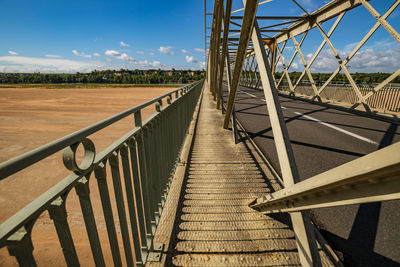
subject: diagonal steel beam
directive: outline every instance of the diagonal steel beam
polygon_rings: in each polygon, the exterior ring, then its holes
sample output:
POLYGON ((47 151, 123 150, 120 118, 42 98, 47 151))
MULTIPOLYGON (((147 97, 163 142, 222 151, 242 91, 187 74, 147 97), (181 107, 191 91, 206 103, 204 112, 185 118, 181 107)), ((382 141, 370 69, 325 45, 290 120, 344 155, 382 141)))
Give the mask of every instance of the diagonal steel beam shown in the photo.
POLYGON ((209 52, 207 72, 208 72, 208 82, 209 88, 211 93, 213 93, 215 82, 214 83, 215 77, 215 71, 214 73, 215 67, 215 48, 214 50, 216 39, 217 18, 218 8, 218 4, 221 0, 215 0, 214 3, 214 7, 211 31, 210 42, 209 52))
POLYGON ((229 124, 230 116, 232 115, 232 111, 239 81, 244 59, 245 58, 250 37, 254 22, 258 4, 258 0, 248 0, 245 5, 245 9, 239 41, 239 46, 237 50, 237 54, 235 62, 235 67, 233 73, 231 88, 229 95, 225 117, 223 125, 223 128, 227 129, 229 124))
POLYGON ((221 28, 223 13, 224 2, 223 0, 219 0, 218 6, 217 19, 216 37, 215 48, 215 59, 214 57, 215 62, 215 66, 213 70, 215 76, 213 88, 214 88, 213 93, 214 100, 216 100, 217 93, 218 87, 218 73, 220 62, 220 50, 221 42, 220 44, 221 34, 221 28))
MULTIPOLYGON (((379 22, 389 33, 393 38, 395 38, 400 44, 400 36, 398 32, 383 18, 380 15, 366 0, 360 0, 361 2, 365 7, 379 22)), ((395 1, 398 2, 400 1, 395 1)))
POLYGON ((297 50, 302 62, 305 69, 303 70, 306 72, 309 79, 314 92, 314 98, 317 98, 321 103, 321 99, 318 93, 318 90, 316 86, 313 78, 312 75, 307 67, 307 63, 301 51, 299 44, 296 40, 294 36, 292 36, 292 39, 295 46, 296 51, 297 50))
MULTIPOLYGON (((237 144, 238 142, 238 131, 236 121, 236 116, 235 107, 233 107, 232 115, 231 118, 232 132, 234 143, 237 144)), ((231 65, 229 59, 229 53, 227 50, 225 56, 226 65, 227 83, 228 92, 232 91, 231 90, 231 81, 232 81, 230 65, 231 65)), ((220 106, 223 106, 223 102, 222 105, 220 106)))
MULTIPOLYGON (((252 39, 255 53, 258 64, 269 116, 272 128, 280 166, 282 171, 282 177, 284 181, 285 187, 290 187, 299 181, 299 176, 285 122, 274 80, 262 38, 259 30, 257 21, 255 21, 252 35, 252 39)), ((300 261, 303 266, 322 266, 314 234, 310 219, 307 213, 303 212, 294 212, 290 214, 296 238, 296 243, 298 248, 300 261)))
MULTIPOLYGON (((371 29, 357 45, 351 52, 344 61, 343 64, 346 65, 359 50, 369 39, 381 25, 378 21, 371 29)), ((320 87, 319 92, 320 93, 321 93, 340 71, 340 65, 331 75, 327 81, 320 87)), ((385 13, 381 18, 386 19, 396 8, 400 3, 400 0, 397 0, 385 13)))
MULTIPOLYGON (((294 88, 296 88, 304 76, 307 68, 308 69, 309 69, 322 50, 326 43, 326 40, 324 39, 312 57, 307 66, 306 69, 304 69, 302 73, 296 82, 294 88)), ((335 30, 342 19, 346 12, 342 12, 338 17, 330 29, 327 35, 329 37, 333 34, 334 30, 335 30)), ((322 91, 318 91, 318 94, 322 93, 320 92, 322 91)))
POLYGON ((349 10, 361 5, 361 0, 333 0, 324 6, 320 8, 314 12, 310 14, 310 19, 302 20, 295 23, 288 28, 286 32, 279 33, 274 36, 277 43, 281 43, 291 38, 291 36, 296 36, 300 34, 316 27, 316 23, 322 23, 333 18, 337 16, 344 11, 349 10))
POLYGON ((299 211, 308 209, 321 208, 336 206, 400 199, 400 152, 400 143, 397 143, 322 173, 289 187, 260 198, 253 202, 250 206, 255 209, 264 213, 287 212, 299 211))
MULTIPOLYGON (((284 75, 282 75, 277 85, 278 87, 282 81, 284 76, 286 76, 289 85, 290 93, 294 95, 294 89, 291 81, 290 76, 288 72, 288 68, 285 63, 284 58, 281 51, 278 46, 277 48, 279 55, 279 57, 282 63, 283 69, 284 67, 284 75)), ((296 51, 297 53, 297 50, 296 51)))
POLYGON ((391 75, 374 88, 373 89, 373 90, 364 96, 364 100, 366 100, 374 94, 380 90, 387 84, 400 75, 400 69, 399 69, 391 75))
POLYGON ((343 62, 335 48, 327 35, 320 25, 319 23, 316 23, 318 28, 323 36, 324 38, 327 42, 330 48, 338 62, 346 77, 349 81, 358 98, 360 103, 362 103, 364 107, 367 112, 371 112, 369 107, 367 103, 365 101, 358 87, 349 72, 346 66, 343 62))
POLYGON ((225 65, 225 59, 227 52, 227 47, 228 47, 227 43, 230 24, 229 22, 230 20, 232 5, 232 0, 227 0, 226 3, 226 9, 224 19, 222 23, 223 23, 223 29, 222 50, 221 55, 220 74, 219 83, 217 97, 217 109, 219 109, 221 105, 222 87, 223 76, 225 65))
MULTIPOLYGON (((298 50, 295 50, 287 66, 287 69, 288 71, 295 58, 298 52, 296 51, 298 50)), ((299 47, 301 47, 308 33, 308 31, 305 31, 299 43, 299 47)), ((279 82, 278 83, 278 87, 282 81, 282 76, 279 82)), ((281 54, 284 50, 284 46, 281 51, 281 54)), ((293 91, 297 88, 295 87, 294 86, 293 91)), ((286 45, 287 39, 284 44, 286 45)), ((279 47, 278 48, 279 50, 279 47)))

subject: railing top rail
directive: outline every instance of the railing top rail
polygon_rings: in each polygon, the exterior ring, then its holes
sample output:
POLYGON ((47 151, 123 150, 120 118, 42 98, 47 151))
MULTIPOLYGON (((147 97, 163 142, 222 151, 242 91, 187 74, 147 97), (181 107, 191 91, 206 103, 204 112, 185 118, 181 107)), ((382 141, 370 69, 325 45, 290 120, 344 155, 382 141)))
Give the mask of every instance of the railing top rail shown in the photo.
MULTIPOLYGON (((87 127, 65 136, 30 151, 18 156, 4 162, 0 163, 0 180, 1 180, 55 153, 68 146, 77 142, 81 139, 99 131, 100 130, 150 105, 164 98, 188 87, 188 85, 178 88, 151 100, 121 112, 115 115, 98 122, 87 127)), ((196 84, 200 81, 193 83, 196 84)))

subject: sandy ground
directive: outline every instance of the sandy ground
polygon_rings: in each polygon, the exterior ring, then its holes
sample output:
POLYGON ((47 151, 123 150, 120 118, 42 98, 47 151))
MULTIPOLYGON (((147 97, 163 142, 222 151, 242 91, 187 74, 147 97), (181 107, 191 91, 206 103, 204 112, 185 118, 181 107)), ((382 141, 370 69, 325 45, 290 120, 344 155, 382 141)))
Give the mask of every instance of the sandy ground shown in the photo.
MULTIPOLYGON (((136 87, 132 88, 67 89, 15 88, 0 88, 0 162, 4 161, 106 118, 119 112, 173 90, 173 88, 162 88, 150 87, 144 88, 136 87)), ((61 153, 58 153, 0 182, 0 223, 4 221, 27 204, 64 178, 68 173, 62 163, 61 153)), ((32 238, 34 246, 34 255, 39 266, 66 265, 54 226, 49 218, 48 213, 44 212, 37 220, 32 232, 32 238)), ((94 266, 81 212, 79 202, 73 189, 67 198, 68 219, 79 258, 82 266, 94 266)), ((112 265, 111 254, 95 178, 90 179, 91 198, 102 247, 107 266, 112 265)), ((96 144, 96 151, 101 151, 123 134, 133 128, 133 116, 129 116, 116 124, 89 137, 96 144)), ((10 257, 6 248, 1 248, 0 253, 0 266, 17 266, 14 257, 10 257)), ((111 179, 108 175, 108 183, 112 201, 114 218, 118 218, 111 179)), ((154 112, 154 105, 143 111, 142 116, 145 118, 154 112)), ((124 260, 123 248, 120 241, 121 256, 124 260)), ((117 225, 117 232, 120 232, 117 225)))

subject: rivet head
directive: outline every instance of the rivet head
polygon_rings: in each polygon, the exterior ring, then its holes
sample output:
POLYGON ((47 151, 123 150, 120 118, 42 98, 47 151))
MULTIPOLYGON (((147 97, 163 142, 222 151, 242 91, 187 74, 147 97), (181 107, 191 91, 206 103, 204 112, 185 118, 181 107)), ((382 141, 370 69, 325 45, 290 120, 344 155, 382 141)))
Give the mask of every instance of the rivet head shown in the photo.
POLYGON ((260 262, 262 261, 260 260, 262 260, 259 256, 257 260, 260 262))

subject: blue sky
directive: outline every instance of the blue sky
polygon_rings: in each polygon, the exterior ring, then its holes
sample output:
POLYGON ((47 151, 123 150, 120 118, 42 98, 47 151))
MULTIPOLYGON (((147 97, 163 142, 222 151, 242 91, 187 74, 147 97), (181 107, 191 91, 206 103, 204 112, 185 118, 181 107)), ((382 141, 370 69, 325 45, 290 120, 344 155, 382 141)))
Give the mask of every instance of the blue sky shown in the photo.
MULTIPOLYGON (((54 1, 8 0, 1 0, 0 5, 1 12, 0 21, 0 72, 86 72, 95 69, 145 68, 180 69, 200 69, 204 67, 204 0, 145 1, 131 0, 97 1, 58 0, 54 1)), ((381 27, 354 59, 349 63, 351 71, 394 71, 400 67, 400 45, 381 27), (371 56, 375 56, 376 64, 371 63, 371 56)), ((377 21, 361 6, 346 16, 332 37, 333 43, 343 57, 348 53, 373 25, 377 21)), ((289 0, 274 0, 259 7, 258 15, 301 15, 302 11, 289 0)), ((313 30, 304 44, 302 50, 306 57, 314 52, 322 40, 321 34, 313 30)), ((329 71, 334 63, 327 45, 321 55, 319 69, 329 71), (324 61, 326 66, 321 66, 324 61)), ((320 0, 299 0, 309 12, 323 5, 328 1, 320 0)), ((370 2, 382 15, 394 0, 373 0, 370 2)), ((398 31, 400 27, 400 12, 398 7, 387 21, 398 31)), ((288 42, 288 48, 284 54, 286 62, 290 59, 290 51, 294 46, 288 42)), ((302 67, 297 56, 292 68, 301 71, 302 67)), ((233 10, 243 7, 241 0, 234 0, 233 10)), ((211 13, 213 1, 207 0, 207 12, 211 13)), ((322 25, 327 30, 334 21, 322 25)), ((211 25, 211 16, 208 16, 208 25, 211 25)), ((242 11, 234 15, 243 15, 242 11)))

